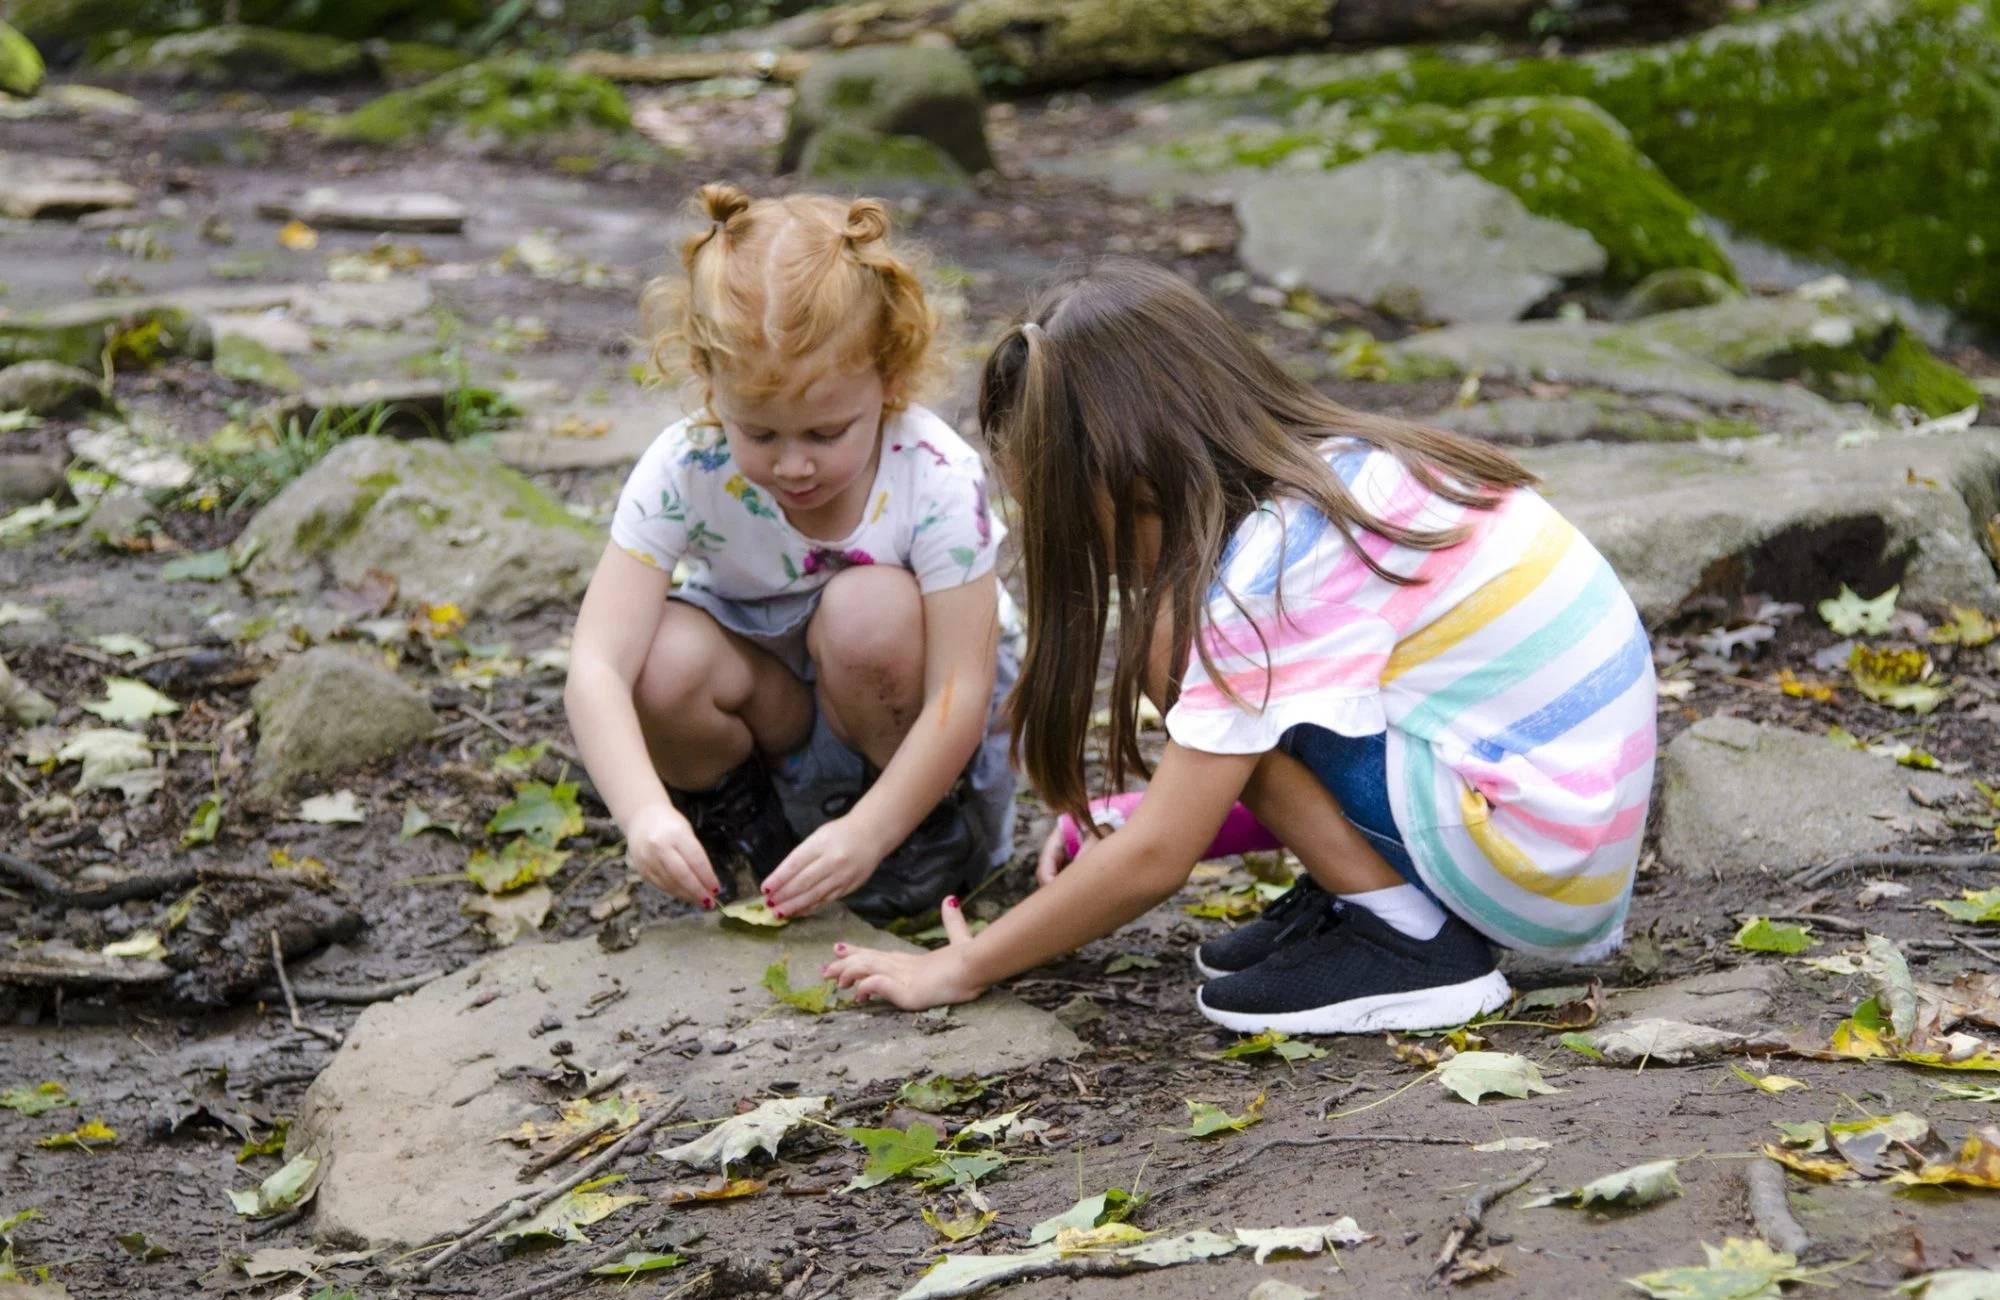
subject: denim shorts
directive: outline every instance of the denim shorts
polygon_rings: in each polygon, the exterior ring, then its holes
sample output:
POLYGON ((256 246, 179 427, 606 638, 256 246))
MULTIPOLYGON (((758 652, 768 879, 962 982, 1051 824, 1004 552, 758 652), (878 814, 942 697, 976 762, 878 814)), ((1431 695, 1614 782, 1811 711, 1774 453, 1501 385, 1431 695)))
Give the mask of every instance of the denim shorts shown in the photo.
POLYGON ((1355 737, 1305 723, 1288 729, 1280 738, 1278 749, 1304 764, 1337 801, 1348 821, 1366 837, 1383 859, 1409 883, 1435 898, 1421 879, 1394 818, 1389 798, 1387 764, 1387 732, 1355 737))

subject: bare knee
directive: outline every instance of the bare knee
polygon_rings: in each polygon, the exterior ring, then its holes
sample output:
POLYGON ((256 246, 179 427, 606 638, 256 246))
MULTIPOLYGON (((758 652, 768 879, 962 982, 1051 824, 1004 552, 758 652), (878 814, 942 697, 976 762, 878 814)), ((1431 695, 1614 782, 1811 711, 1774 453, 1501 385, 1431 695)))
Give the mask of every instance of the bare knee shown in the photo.
POLYGON ((657 631, 634 689, 634 703, 649 733, 663 725, 687 719, 691 714, 714 711, 718 674, 725 668, 729 646, 720 626, 705 612, 679 603, 670 603, 657 631))
POLYGON ((808 650, 825 684, 864 683, 877 690, 921 690, 925 651, 922 598, 913 575, 899 569, 873 566, 849 570, 835 577, 825 589, 808 632, 808 650))

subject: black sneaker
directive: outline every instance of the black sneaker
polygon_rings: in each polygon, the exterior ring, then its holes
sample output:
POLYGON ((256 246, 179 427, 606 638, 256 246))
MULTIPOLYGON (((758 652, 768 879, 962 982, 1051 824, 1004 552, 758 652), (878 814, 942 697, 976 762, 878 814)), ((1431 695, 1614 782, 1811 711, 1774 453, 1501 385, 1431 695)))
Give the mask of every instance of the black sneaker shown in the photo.
POLYGON ((990 855, 987 844, 966 813, 961 789, 955 788, 883 862, 860 888, 840 901, 849 909, 866 920, 877 923, 922 914, 937 908, 946 896, 966 894, 983 879, 990 855))
POLYGON ((800 841, 784 814, 782 805, 763 761, 753 757, 728 773, 716 787, 701 791, 669 790, 674 803, 689 821, 718 877, 724 902, 735 897, 734 863, 744 863, 759 883, 777 868, 800 841))
POLYGON ((1266 906, 1259 916, 1221 936, 1197 946, 1193 961, 1201 976, 1212 979, 1252 968, 1276 952, 1290 937, 1303 932, 1318 912, 1332 908, 1333 899, 1310 875, 1302 872, 1289 890, 1266 906))
POLYGON ((1341 904, 1258 966, 1205 983, 1197 993, 1197 1007, 1207 1019, 1241 1033, 1275 1030, 1298 1035, 1432 1029, 1460 1024, 1505 1004, 1512 992, 1496 967, 1487 940, 1464 921, 1450 915, 1437 935, 1424 942, 1407 937, 1360 907, 1341 904))

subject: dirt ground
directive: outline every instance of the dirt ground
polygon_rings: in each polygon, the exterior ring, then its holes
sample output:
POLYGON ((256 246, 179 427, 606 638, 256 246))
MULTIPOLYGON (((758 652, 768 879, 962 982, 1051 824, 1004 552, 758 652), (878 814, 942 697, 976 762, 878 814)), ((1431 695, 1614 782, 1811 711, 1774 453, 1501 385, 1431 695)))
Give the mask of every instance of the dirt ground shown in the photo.
MULTIPOLYGON (((1028 1105, 1051 1125, 1034 1157, 981 1184, 1000 1217, 972 1249, 1019 1249, 1031 1224, 1111 1185, 1146 1192, 1149 1230, 1297 1225, 1351 1216, 1375 1239, 1330 1257, 1251 1263, 1247 1255, 1129 1278, 1047 1279, 1011 1288, 1020 1297, 1240 1297, 1269 1277, 1337 1297, 1423 1293, 1449 1224, 1472 1193, 1545 1157, 1531 1185, 1565 1188, 1640 1162, 1679 1157, 1684 1196, 1633 1212, 1525 1208, 1519 1193, 1485 1216, 1496 1271, 1472 1286, 1496 1297, 1627 1294, 1618 1279, 1698 1259, 1697 1243, 1753 1234, 1741 1173, 1777 1123, 1916 1111, 1953 1138, 1993 1118, 1992 1105, 1941 1096, 1932 1073, 1887 1064, 1786 1059, 1747 1061, 1810 1086, 1767 1097, 1721 1064, 1617 1070, 1593 1065, 1545 1030, 1515 1023, 1485 1031, 1494 1050, 1527 1054, 1560 1092, 1467 1106, 1375 1039, 1328 1040, 1326 1057, 1294 1065, 1207 1059, 1232 1041, 1195 1015, 1190 948, 1228 923, 1190 917, 1182 908, 1243 871, 1206 870, 1179 899, 1120 933, 1010 986, 1050 1010, 1087 994, 1097 1010, 1078 1058, 1009 1077, 964 1116, 1028 1105), (1164 1131, 1186 1122, 1185 1098, 1241 1109, 1262 1092, 1264 1120, 1246 1132, 1201 1143, 1164 1131), (1469 1149, 1507 1136, 1547 1139, 1546 1151, 1469 1149), (1105 974, 1120 953, 1157 963, 1105 974)), ((19 805, 70 782, 10 757, 0 805, 9 850, 68 881, 185 866, 265 866, 274 850, 327 865, 322 896, 365 917, 366 929, 291 970, 294 979, 359 984, 466 965, 487 946, 459 909, 465 848, 440 834, 400 839, 396 811, 412 800, 437 817, 479 826, 510 794, 490 760, 518 744, 568 745, 557 669, 480 681, 448 644, 412 640, 405 651, 446 724, 432 740, 342 782, 376 813, 360 828, 306 824, 238 801, 252 740, 239 720, 268 661, 207 631, 217 611, 255 612, 228 584, 196 593, 157 581, 158 555, 108 556, 60 532, 0 549, 0 597, 51 609, 50 623, 0 626, 7 663, 76 720, 109 673, 135 671, 89 646, 90 635, 132 631, 174 655, 135 670, 183 704, 165 731, 180 744, 161 794, 128 807, 100 792, 67 821, 23 827, 19 805), (195 806, 217 788, 231 799, 213 844, 176 848, 195 806)), ((252 1284, 224 1262, 259 1246, 310 1244, 311 1217, 254 1240, 224 1195, 271 1172, 270 1158, 238 1165, 239 1126, 290 1116, 332 1049, 267 996, 216 1007, 0 988, 0 1087, 60 1080, 81 1106, 31 1117, 0 1109, 0 1217, 32 1205, 42 1217, 15 1230, 16 1255, 84 1298, 289 1293, 299 1279, 252 1284), (121 1141, 94 1151, 37 1149, 33 1140, 100 1115, 121 1141), (174 1253, 141 1262, 113 1239, 135 1231, 174 1253)), ((556 227, 625 274, 601 289, 499 273, 432 284, 439 301, 466 321, 537 315, 548 368, 583 375, 627 366, 636 282, 661 267, 672 215, 699 182, 727 176, 770 190, 771 105, 724 101, 707 109, 694 156, 553 183, 539 164, 436 152, 371 153, 328 147, 284 125, 287 102, 145 92, 152 112, 130 119, 7 122, 8 149, 103 156, 143 191, 142 206, 178 198, 191 215, 166 234, 180 256, 120 268, 153 291, 206 283, 214 257, 191 232, 211 212, 234 225, 242 250, 275 248, 256 198, 327 179, 447 191, 481 209, 480 258, 527 227, 556 227), (193 131, 241 125, 278 145, 265 165, 175 162, 193 131)), ((809 1135, 787 1144, 764 1195, 670 1211, 645 1207, 595 1230, 601 1245, 634 1230, 689 1257, 688 1267, 631 1281, 574 1279, 544 1294, 749 1294, 891 1296, 942 1251, 921 1210, 952 1214, 953 1198, 896 1184, 834 1196, 862 1159, 849 1143, 809 1135)), ((1016 106, 995 124, 1003 171, 970 194, 905 205, 903 226, 933 249, 963 295, 968 348, 1020 306, 1035 281, 1068 262, 1111 250, 1158 258, 1209 284, 1235 270, 1228 210, 1189 203, 1162 209, 1027 172, 1031 159, 1103 130, 1117 110, 1073 97, 1016 106)), ((1804 616, 1729 672, 1690 666, 1699 651, 1669 628, 1659 641, 1663 673, 1692 686, 1661 705, 1662 741, 1712 713, 1906 740, 1994 780, 2000 674, 1969 651, 1947 666, 1965 683, 1953 703, 1921 724, 1843 691, 1828 703, 1783 695, 1775 674, 1828 677, 1812 658, 1839 638, 1804 616)), ((1818 1263, 1847 1261, 1828 1294, 1874 1294, 1923 1269, 2000 1265, 1990 1194, 1793 1179, 1789 1191, 1818 1263)), ((1599 980, 1611 990, 1781 959, 1729 946, 1744 914, 1856 912, 1850 877, 1805 894, 1776 877, 1694 877, 1643 866, 1624 958, 1582 971, 1511 965, 1520 988, 1599 980)), ((83 297, 106 236, 58 222, 0 231, 0 271, 12 309, 83 297)), ((331 1269, 325 1279, 360 1295, 498 1295, 574 1268, 586 1247, 506 1252, 482 1245, 427 1284, 390 1283, 375 1261, 331 1269)), ((89 911, 40 904, 11 879, 0 886, 0 932, 96 947, 154 923, 164 899, 89 911)), ((255 392, 200 365, 119 377, 118 392, 201 438, 255 392)), ((587 823, 544 936, 569 938, 599 930, 590 908, 625 886, 615 829, 585 791, 587 823)), ((1769 1028, 1821 1041, 1864 995, 1864 981, 1798 973, 1785 979, 1769 1028)), ((1918 892, 1865 914, 1867 928, 1907 942, 1954 932, 1919 901, 1991 881, 1972 871, 1913 877, 1918 892)), ((556 606, 517 620, 473 624, 462 638, 519 660, 562 645, 573 609, 556 606)), ((1316 346, 1271 297, 1237 290, 1223 299, 1278 351, 1304 365, 1316 346)), ((1368 409, 1415 413, 1441 405, 1453 386, 1341 384, 1328 390, 1368 409)), ((163 513, 166 537, 191 551, 226 544, 248 517, 225 511, 163 513)), ((975 917, 1020 896, 1045 817, 1027 802, 1016 867, 973 903, 975 917)), ((565 500, 602 506, 616 494, 621 468, 539 474, 565 500)), ((1958 945, 1909 950, 1917 976, 1937 983, 1994 963, 1958 945)), ((313 257, 274 257, 271 275, 311 281, 328 255, 368 248, 371 236, 327 231, 313 257)), ((220 936, 262 903, 218 885, 190 924, 220 936)), ((672 905, 642 887, 616 925, 670 914, 672 905)), ((338 1033, 360 1008, 308 1002, 308 1023, 338 1033)), ((69 423, 5 435, 16 452, 61 440, 69 423)), ((1991 829, 1968 826, 1939 851, 1991 849, 1991 829)), ((579 776, 552 748, 533 769, 540 780, 579 776)), ((1387 332, 1365 307, 1333 303, 1326 313, 1387 332)), ((445 237, 417 237, 439 263, 468 255, 445 237)), ((886 1096, 847 1122, 894 1123, 886 1096)), ((642 1161, 631 1175, 639 1190, 670 1175, 642 1161)))

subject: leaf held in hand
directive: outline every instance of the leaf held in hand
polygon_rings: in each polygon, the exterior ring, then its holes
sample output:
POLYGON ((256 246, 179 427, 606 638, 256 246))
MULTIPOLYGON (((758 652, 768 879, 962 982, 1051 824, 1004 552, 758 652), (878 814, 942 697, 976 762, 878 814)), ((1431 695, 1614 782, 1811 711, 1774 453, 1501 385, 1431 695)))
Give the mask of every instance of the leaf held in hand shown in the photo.
POLYGON ((723 920, 747 926, 761 928, 781 928, 790 924, 790 920, 773 912, 762 897, 740 900, 723 906, 720 910, 720 915, 723 920))
POLYGON ((1621 1208, 1637 1208, 1682 1195, 1683 1190, 1676 1173, 1678 1161, 1670 1159, 1638 1165, 1594 1180, 1581 1186, 1538 1196, 1527 1203, 1530 1208, 1569 1203, 1578 1208, 1609 1206, 1621 1208))
POLYGON ((1439 1082, 1447 1090, 1476 1105, 1485 1096, 1497 1094, 1520 1099, 1535 1094, 1552 1094, 1562 1091, 1545 1082, 1536 1063, 1518 1054, 1483 1051, 1461 1052, 1437 1068, 1439 1082))

